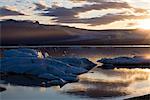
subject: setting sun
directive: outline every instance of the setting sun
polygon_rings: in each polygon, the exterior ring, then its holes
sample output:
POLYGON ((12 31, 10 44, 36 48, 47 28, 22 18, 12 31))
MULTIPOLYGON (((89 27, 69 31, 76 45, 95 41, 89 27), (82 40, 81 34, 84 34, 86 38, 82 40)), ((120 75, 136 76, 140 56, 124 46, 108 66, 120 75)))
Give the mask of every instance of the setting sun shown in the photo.
POLYGON ((150 29, 150 19, 144 19, 146 20, 142 20, 138 22, 138 28, 146 29, 150 29))

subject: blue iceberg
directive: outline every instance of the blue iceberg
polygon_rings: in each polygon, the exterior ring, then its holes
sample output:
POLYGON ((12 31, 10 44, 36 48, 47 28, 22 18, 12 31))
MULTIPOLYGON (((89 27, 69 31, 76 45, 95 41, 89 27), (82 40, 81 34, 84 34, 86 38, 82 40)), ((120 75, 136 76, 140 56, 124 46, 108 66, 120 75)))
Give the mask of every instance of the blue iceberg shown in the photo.
POLYGON ((103 63, 102 68, 107 69, 122 68, 150 68, 150 59, 148 59, 142 56, 136 56, 132 57, 123 57, 109 58, 103 58, 97 61, 98 62, 102 63, 102 65, 103 63))
POLYGON ((10 74, 14 74, 27 75, 35 76, 38 78, 46 79, 51 81, 48 83, 55 85, 61 85, 61 86, 69 82, 75 82, 79 80, 78 77, 78 75, 88 72, 89 70, 95 66, 95 64, 85 58, 54 58, 46 57, 43 55, 42 54, 44 53, 40 53, 40 55, 42 55, 42 59, 39 55, 39 52, 35 50, 26 48, 18 48, 20 49, 16 49, 4 50, 2 53, 3 57, 0 60, 1 64, 0 73, 10 74))
POLYGON ((69 65, 74 66, 75 66, 89 70, 91 70, 94 66, 95 68, 96 64, 92 62, 85 58, 69 57, 64 58, 66 57, 59 57, 57 58, 52 58, 60 61, 61 61, 69 65))

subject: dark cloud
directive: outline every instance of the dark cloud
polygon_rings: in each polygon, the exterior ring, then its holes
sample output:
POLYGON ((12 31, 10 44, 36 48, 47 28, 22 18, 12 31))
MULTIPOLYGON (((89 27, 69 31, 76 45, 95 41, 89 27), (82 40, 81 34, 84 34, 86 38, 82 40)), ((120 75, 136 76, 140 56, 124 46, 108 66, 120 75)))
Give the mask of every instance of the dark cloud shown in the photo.
POLYGON ((70 15, 73 16, 79 13, 88 11, 92 10, 96 10, 111 9, 116 9, 127 8, 131 8, 128 4, 124 2, 125 3, 115 2, 102 2, 104 3, 89 5, 85 5, 81 7, 74 7, 70 9, 68 8, 62 7, 50 8, 49 8, 45 11, 48 11, 48 13, 42 15, 56 16, 57 17, 57 13, 60 13, 58 15, 61 16, 68 15, 66 16, 70 15), (69 14, 66 14, 67 13, 69 14))
POLYGON ((4 8, 6 7, 1 7, 0 10, 0 16, 4 16, 15 15, 23 15, 25 14, 15 11, 14 11, 10 9, 4 8))
POLYGON ((92 10, 96 10, 109 9, 114 9, 127 8, 131 8, 127 3, 123 2, 124 3, 120 2, 102 2, 100 3, 99 3, 91 5, 85 5, 82 7, 74 7, 73 9, 79 12, 84 12, 92 10))
POLYGON ((82 23, 89 24, 93 25, 91 26, 100 25, 107 24, 117 21, 122 21, 128 19, 126 20, 137 19, 143 19, 149 17, 150 17, 150 16, 139 15, 141 16, 132 15, 118 14, 107 14, 101 17, 94 18, 88 19, 82 19, 82 23))
POLYGON ((140 19, 149 18, 150 16, 140 15, 139 16, 135 15, 129 15, 118 13, 120 14, 107 14, 103 16, 99 17, 92 18, 88 18, 84 19, 84 18, 81 19, 74 16, 75 14, 76 16, 76 12, 74 12, 70 11, 65 8, 61 7, 63 8, 57 8, 57 10, 55 11, 51 11, 51 13, 45 13, 46 16, 53 16, 57 17, 52 19, 56 21, 56 22, 65 23, 80 23, 89 24, 93 26, 98 25, 108 24, 116 21, 122 21, 128 19, 128 20, 133 19, 140 19))
POLYGON ((69 0, 72 1, 74 3, 82 2, 83 1, 87 1, 85 0, 69 0))
POLYGON ((45 16, 50 16, 63 17, 67 17, 71 16, 72 17, 78 13, 77 11, 70 9, 62 7, 57 7, 59 8, 50 8, 44 11, 49 11, 46 13, 41 14, 45 16))
POLYGON ((64 7, 48 8, 45 13, 41 13, 41 15, 46 16, 53 16, 57 18, 52 19, 56 21, 56 22, 65 23, 81 23, 93 25, 93 26, 98 25, 108 24, 116 21, 121 21, 127 19, 141 19, 146 17, 148 17, 144 15, 138 16, 137 17, 136 13, 148 14, 147 10, 141 8, 137 8, 131 7, 128 3, 124 2, 107 2, 101 1, 100 3, 96 3, 95 5, 95 3, 91 5, 85 5, 81 7, 66 8, 64 7), (114 9, 124 9, 122 8, 128 9, 134 12, 135 13, 135 15, 125 14, 127 13, 131 13, 126 11, 126 13, 123 11, 122 13, 116 14, 112 14, 111 12, 103 16, 92 18, 79 18, 75 16, 79 14, 80 13, 81 13, 93 10, 114 9))
POLYGON ((47 7, 39 3, 34 3, 36 6, 37 7, 33 10, 42 10, 47 8, 47 7))
POLYGON ((97 2, 95 3, 101 2, 105 2, 109 0, 69 0, 75 3, 84 2, 82 1, 93 2, 97 2))

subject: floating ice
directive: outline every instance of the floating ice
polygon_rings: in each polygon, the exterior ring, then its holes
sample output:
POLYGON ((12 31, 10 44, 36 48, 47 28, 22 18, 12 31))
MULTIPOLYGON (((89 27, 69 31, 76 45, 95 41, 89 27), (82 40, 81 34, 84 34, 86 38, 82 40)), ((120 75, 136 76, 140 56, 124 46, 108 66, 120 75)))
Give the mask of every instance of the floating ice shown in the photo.
MULTIPOLYGON (((64 84, 68 82, 73 82, 78 81, 78 75, 81 74, 88 72, 88 70, 89 70, 95 66, 95 64, 85 58, 52 58, 45 56, 44 56, 41 58, 39 58, 39 54, 38 51, 32 49, 22 48, 18 48, 20 49, 16 49, 4 50, 1 54, 5 57, 0 58, 1 64, 0 72, 2 73, 11 74, 9 73, 13 74, 32 75, 37 77, 49 80, 51 80, 52 85, 60 83, 60 85, 64 84)), ((42 57, 42 52, 41 55, 42 57)))
POLYGON ((134 57, 124 57, 110 58, 101 58, 103 59, 96 61, 102 63, 103 63, 102 68, 108 69, 119 68, 150 68, 150 59, 147 59, 142 56, 136 56, 134 57))

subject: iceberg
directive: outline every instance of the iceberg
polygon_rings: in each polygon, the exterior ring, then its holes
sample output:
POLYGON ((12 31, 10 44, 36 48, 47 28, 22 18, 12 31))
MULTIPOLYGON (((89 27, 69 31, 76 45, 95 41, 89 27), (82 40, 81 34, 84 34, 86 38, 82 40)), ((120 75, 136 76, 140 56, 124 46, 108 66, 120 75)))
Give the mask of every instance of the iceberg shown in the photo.
POLYGON ((15 49, 10 49, 12 50, 4 50, 3 52, 3 56, 6 57, 37 57, 37 56, 32 54, 32 53, 23 52, 15 49))
POLYGON ((23 48, 18 48, 17 50, 21 52, 22 52, 34 55, 34 56, 38 57, 38 52, 37 51, 33 49, 23 48))
POLYGON ((60 70, 64 71, 65 73, 78 75, 81 74, 85 73, 88 71, 86 69, 79 67, 74 66, 76 65, 70 65, 67 63, 65 63, 59 60, 56 60, 52 58, 49 58, 45 60, 47 64, 49 64, 51 66, 58 68, 60 70))
MULTIPOLYGON (((72 79, 72 82, 73 81, 77 80, 76 77, 75 72, 77 72, 77 70, 74 71, 72 68, 72 70, 66 69, 64 68, 68 67, 62 64, 61 66, 61 64, 57 65, 59 63, 52 63, 52 61, 48 62, 48 61, 44 59, 32 58, 25 58, 21 57, 19 58, 15 57, 17 58, 3 58, 1 62, 1 68, 0 72, 7 73, 25 74, 31 75, 40 76, 41 79, 41 75, 43 76, 45 74, 49 74, 49 78, 47 75, 47 79, 55 78, 51 76, 53 75, 55 76, 56 76, 70 82, 71 79, 72 79), (71 78, 70 80, 69 78, 66 78, 67 76, 71 78), (51 73, 52 75, 50 75, 51 73), (46 63, 47 62, 49 63, 46 63), (62 69, 59 69, 60 68, 62 69)), ((81 73, 79 69, 78 74, 79 72, 81 73)))
MULTIPOLYGON (((74 82, 78 81, 78 75, 88 72, 89 69, 94 68, 92 67, 96 65, 88 60, 89 59, 83 58, 52 58, 43 56, 42 58, 39 58, 39 54, 38 51, 32 49, 24 48, 18 48, 20 49, 16 49, 4 50, 2 53, 3 57, 0 59, 1 65, 0 69, 0 73, 8 74, 12 74, 25 75, 35 76, 38 78, 46 79, 51 81, 49 83, 53 85, 61 85, 61 86, 67 83, 74 82)), ((40 55, 43 54, 42 52, 40 55)))
POLYGON ((102 63, 102 65, 103 63, 102 68, 107 69, 122 68, 150 68, 150 59, 148 59, 142 56, 136 56, 132 57, 123 57, 109 58, 103 58, 97 61, 98 62, 102 63))
POLYGON ((63 62, 69 65, 74 66, 75 66, 86 69, 86 70, 90 70, 98 64, 96 64, 94 63, 85 58, 69 57, 59 57, 57 58, 53 58, 55 59, 63 62))

